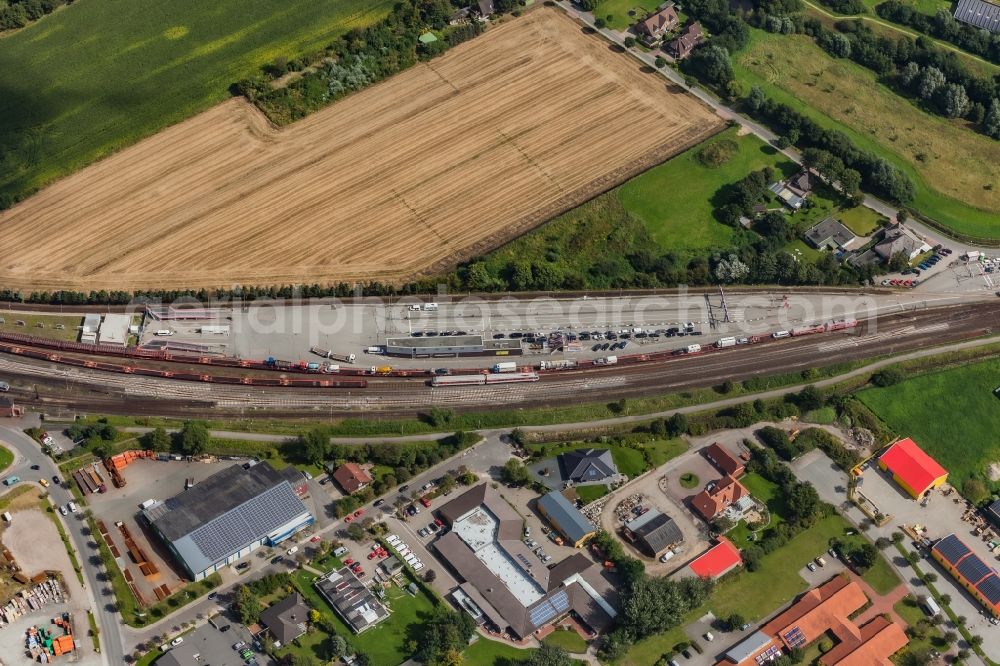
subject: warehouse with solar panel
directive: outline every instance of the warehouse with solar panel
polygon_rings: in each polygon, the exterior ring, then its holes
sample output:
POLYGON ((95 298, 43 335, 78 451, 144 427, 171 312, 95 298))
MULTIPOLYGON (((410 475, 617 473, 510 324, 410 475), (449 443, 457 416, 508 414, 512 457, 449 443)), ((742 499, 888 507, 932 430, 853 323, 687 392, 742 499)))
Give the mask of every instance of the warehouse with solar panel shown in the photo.
POLYGON ((173 497, 144 508, 143 514, 153 530, 193 580, 197 581, 247 556, 261 546, 274 546, 311 525, 315 519, 301 499, 305 487, 302 474, 293 467, 276 470, 265 462, 230 466, 173 497))

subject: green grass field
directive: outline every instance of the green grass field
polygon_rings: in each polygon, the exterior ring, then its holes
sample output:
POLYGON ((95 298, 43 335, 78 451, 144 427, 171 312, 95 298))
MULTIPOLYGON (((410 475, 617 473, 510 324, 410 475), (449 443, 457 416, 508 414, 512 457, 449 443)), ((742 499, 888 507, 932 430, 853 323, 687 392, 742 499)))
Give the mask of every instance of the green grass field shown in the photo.
POLYGON ((580 500, 585 504, 592 502, 604 496, 609 492, 607 486, 602 484, 594 484, 592 485, 588 485, 576 486, 575 489, 580 500))
POLYGON ((557 630, 544 638, 542 642, 546 644, 561 647, 570 653, 585 653, 588 643, 575 631, 569 631, 557 630))
POLYGON ((594 12, 594 17, 612 18, 607 25, 614 29, 623 30, 637 21, 639 17, 654 11, 661 4, 660 0, 600 0, 594 12))
POLYGON ((2 472, 8 468, 13 462, 14 458, 13 452, 5 446, 0 446, 0 472, 2 472))
POLYGON ((835 217, 857 235, 862 236, 867 236, 871 234, 881 226, 887 219, 868 208, 863 206, 857 206, 857 207, 846 209, 839 212, 835 217))
POLYGON ((499 666, 526 660, 536 650, 532 649, 520 649, 501 642, 489 640, 479 636, 477 640, 462 653, 465 658, 464 663, 477 666, 499 666))
POLYGON ((917 194, 911 206, 942 224, 962 233, 1000 239, 1000 230, 994 210, 1000 205, 1000 192, 987 185, 1000 179, 1000 144, 954 122, 928 114, 879 83, 873 73, 848 60, 831 58, 806 36, 783 36, 752 29, 751 45, 733 59, 737 78, 747 86, 758 85, 771 97, 796 109, 812 118, 821 126, 840 130, 852 139, 858 147, 876 153, 905 172, 914 182, 917 194), (959 166, 970 163, 989 164, 973 174, 959 166))
POLYGON ((280 56, 294 57, 318 50, 347 29, 373 22, 388 12, 389 0, 253 0, 208 2, 181 0, 165 3, 152 0, 101 0, 78 2, 0 40, 0 193, 22 195, 229 97, 229 86, 280 56))
POLYGON ((653 239, 664 249, 702 249, 731 246, 733 229, 713 219, 713 211, 721 202, 714 197, 723 186, 736 182, 751 172, 769 166, 786 175, 792 175, 797 167, 775 150, 752 135, 737 136, 736 129, 730 129, 623 184, 617 192, 623 207, 644 223, 653 239), (705 146, 721 140, 734 140, 740 148, 724 165, 709 169, 699 161, 697 155, 705 146))
MULTIPOLYGON (((390 587, 386 592, 386 603, 391 610, 390 619, 359 635, 354 635, 313 586, 317 576, 305 570, 299 570, 293 574, 295 587, 306 599, 309 605, 327 617, 336 629, 338 634, 344 637, 352 647, 369 655, 372 664, 400 664, 411 655, 408 644, 419 630, 422 615, 432 610, 435 601, 422 591, 414 596, 396 586, 390 587)), ((327 636, 321 632, 313 632, 298 639, 300 646, 289 646, 280 651, 280 656, 293 653, 320 659, 323 653, 321 648, 327 636)))
POLYGON ((14 312, 0 312, 0 332, 25 334, 37 337, 67 341, 78 341, 83 318, 79 316, 63 315, 37 315, 14 312), (17 324, 20 320, 24 325, 17 324))
POLYGON ((951 483, 960 488, 965 480, 974 475, 986 479, 986 470, 991 463, 1000 461, 1000 440, 995 436, 1000 428, 1000 400, 992 393, 1000 384, 1000 360, 995 359, 916 377, 887 388, 870 388, 858 393, 859 399, 881 418, 898 436, 910 436, 929 454, 949 471, 951 483), (955 414, 956 406, 960 406, 962 419, 958 421, 955 414))

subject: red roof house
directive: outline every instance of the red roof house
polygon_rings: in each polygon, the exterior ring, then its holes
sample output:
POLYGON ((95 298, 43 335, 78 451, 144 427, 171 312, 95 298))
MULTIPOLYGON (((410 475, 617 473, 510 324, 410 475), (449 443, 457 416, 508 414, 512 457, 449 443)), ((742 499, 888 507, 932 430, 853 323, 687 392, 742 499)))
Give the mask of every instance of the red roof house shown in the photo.
POLYGON ((714 443, 704 449, 703 452, 706 458, 725 475, 735 478, 739 478, 745 471, 745 467, 742 461, 737 458, 724 447, 718 443, 714 443))
POLYGON ((332 476, 345 492, 349 493, 353 493, 371 483, 373 479, 365 468, 353 462, 348 462, 336 470, 332 476))
POLYGON ((732 504, 749 495, 749 491, 737 480, 731 476, 727 475, 715 483, 714 487, 702 491, 691 499, 692 507, 707 521, 711 521, 732 504))
POLYGON ((691 562, 688 566, 697 577, 714 579, 722 576, 743 563, 737 547, 724 536, 719 536, 717 544, 691 562))
POLYGON ((894 443, 878 460, 879 468, 892 474, 894 480, 915 499, 920 497, 933 488, 941 485, 946 481, 948 473, 943 467, 916 445, 912 439, 907 438, 894 443))

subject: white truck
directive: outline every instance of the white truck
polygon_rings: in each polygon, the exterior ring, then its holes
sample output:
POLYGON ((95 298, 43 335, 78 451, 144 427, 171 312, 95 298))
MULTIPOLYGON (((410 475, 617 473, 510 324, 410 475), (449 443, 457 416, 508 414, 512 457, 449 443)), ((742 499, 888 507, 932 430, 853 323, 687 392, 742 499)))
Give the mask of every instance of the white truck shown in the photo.
POLYGON ((512 361, 508 362, 500 362, 495 364, 492 368, 492 373, 512 373, 517 371, 517 363, 512 361))
POLYGON ((780 330, 772 333, 772 338, 777 339, 785 338, 790 337, 790 332, 786 330, 780 330))
POLYGON ((174 331, 167 329, 160 329, 155 332, 155 335, 161 337, 170 336, 174 335, 174 331))
POLYGON ((687 354, 691 354, 701 352, 702 349, 700 344, 692 344, 686 346, 685 350, 687 354))
POLYGON ((593 360, 595 365, 612 365, 617 364, 618 360, 616 355, 604 357, 593 360))
POLYGON ((714 345, 718 348, 724 348, 736 346, 737 342, 735 337, 725 337, 718 340, 714 345))
POLYGON ((354 363, 356 358, 355 354, 339 354, 330 352, 328 358, 342 362, 350 364, 354 363))
POLYGON ((365 349, 366 353, 371 354, 381 354, 385 353, 385 348, 382 346, 370 346, 365 349))

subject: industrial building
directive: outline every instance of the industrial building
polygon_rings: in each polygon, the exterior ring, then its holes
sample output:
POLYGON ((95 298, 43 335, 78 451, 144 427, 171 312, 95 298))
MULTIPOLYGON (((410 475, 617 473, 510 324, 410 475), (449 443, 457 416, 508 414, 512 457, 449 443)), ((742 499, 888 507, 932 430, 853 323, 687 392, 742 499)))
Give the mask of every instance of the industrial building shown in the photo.
POLYGON ((355 634, 359 634, 371 628, 389 617, 389 612, 347 566, 330 572, 315 582, 316 587, 346 624, 350 627, 355 634))
POLYGON ((996 618, 1000 618, 1000 577, 995 570, 988 565, 954 534, 950 534, 934 544, 931 549, 932 557, 959 582, 966 591, 980 602, 988 613, 996 618))
POLYGON ((776 658, 784 652, 804 648, 824 636, 832 636, 836 643, 817 660, 823 666, 894 666, 890 657, 906 645, 908 640, 902 628, 879 614, 863 624, 856 624, 852 617, 870 603, 860 585, 845 576, 837 576, 818 587, 807 591, 790 607, 728 650, 716 666, 758 666, 776 658))
POLYGON ((924 451, 909 437, 891 445, 879 458, 878 465, 880 469, 891 474, 896 483, 915 499, 919 499, 932 489, 942 485, 947 480, 948 472, 924 451))
POLYGON ((683 541, 683 533, 673 518, 654 509, 650 510, 629 522, 623 526, 623 535, 632 542, 643 552, 650 557, 657 558, 683 541))
POLYGON ((109 314, 104 315, 103 320, 98 330, 97 340, 99 344, 125 346, 128 341, 132 317, 128 314, 109 314))
POLYGON ((527 638, 537 629, 555 622, 572 612, 581 623, 597 633, 610 625, 617 612, 596 590, 601 584, 599 568, 583 552, 573 555, 548 568, 522 540, 524 521, 490 485, 484 483, 469 490, 441 507, 438 514, 450 529, 432 545, 440 557, 461 582, 451 595, 456 604, 487 629, 508 637, 527 638))
POLYGON ((386 339, 385 354, 391 356, 414 358, 445 358, 465 356, 505 356, 522 354, 521 342, 514 339, 484 340, 481 335, 450 335, 448 336, 420 337, 392 337, 386 339))
POLYGON ((572 545, 578 548, 583 546, 586 541, 596 534, 596 529, 565 496, 559 492, 553 491, 540 498, 537 504, 538 512, 572 545))
POLYGON ((193 580, 199 580, 245 557, 263 545, 273 546, 312 524, 314 519, 297 492, 303 481, 302 475, 293 466, 277 471, 265 462, 251 465, 234 465, 220 471, 174 497, 153 504, 142 511, 144 516, 154 531, 193 580))

